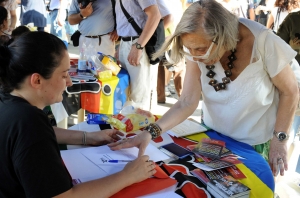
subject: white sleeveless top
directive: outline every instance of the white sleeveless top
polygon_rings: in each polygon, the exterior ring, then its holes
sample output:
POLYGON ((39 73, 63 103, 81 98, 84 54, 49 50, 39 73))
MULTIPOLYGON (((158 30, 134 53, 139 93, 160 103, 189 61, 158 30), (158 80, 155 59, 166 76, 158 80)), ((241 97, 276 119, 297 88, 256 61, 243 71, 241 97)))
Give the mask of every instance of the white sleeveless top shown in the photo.
MULTIPOLYGON (((208 84, 210 80, 206 75, 208 71, 203 63, 198 63, 201 73, 201 78, 203 101, 203 115, 204 123, 209 127, 217 131, 238 141, 254 145, 264 143, 271 139, 275 125, 277 108, 279 101, 279 92, 270 80, 275 76, 288 64, 292 61, 296 54, 291 47, 280 38, 271 32, 268 33, 265 39, 265 52, 258 48, 258 46, 259 34, 263 31, 267 29, 260 24, 241 17, 238 21, 248 27, 255 37, 253 48, 252 56, 250 64, 244 69, 236 79, 228 84, 226 90, 216 92, 213 87, 208 84), (263 60, 260 54, 266 54, 263 60), (264 59, 265 66, 262 64, 264 59)), ((222 83, 222 78, 225 77, 224 70, 220 62, 216 62, 214 71, 216 74, 213 78, 222 83)))

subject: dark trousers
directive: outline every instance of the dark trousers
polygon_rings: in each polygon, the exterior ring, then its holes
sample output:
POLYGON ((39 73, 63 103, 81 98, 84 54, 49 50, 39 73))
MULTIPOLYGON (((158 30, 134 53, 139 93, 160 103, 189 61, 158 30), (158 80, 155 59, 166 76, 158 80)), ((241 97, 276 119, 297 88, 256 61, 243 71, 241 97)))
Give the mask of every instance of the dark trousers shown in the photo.
MULTIPOLYGON (((163 62, 161 61, 159 64, 158 69, 157 88, 157 100, 159 103, 163 103, 166 101, 165 90, 165 86, 169 83, 167 82, 166 81, 166 75, 167 71, 168 73, 170 72, 167 68, 163 66, 163 62)), ((182 68, 177 72, 173 71, 171 75, 173 74, 173 79, 175 87, 176 90, 179 97, 180 97, 182 91, 184 78, 185 74, 185 66, 181 66, 182 68)))

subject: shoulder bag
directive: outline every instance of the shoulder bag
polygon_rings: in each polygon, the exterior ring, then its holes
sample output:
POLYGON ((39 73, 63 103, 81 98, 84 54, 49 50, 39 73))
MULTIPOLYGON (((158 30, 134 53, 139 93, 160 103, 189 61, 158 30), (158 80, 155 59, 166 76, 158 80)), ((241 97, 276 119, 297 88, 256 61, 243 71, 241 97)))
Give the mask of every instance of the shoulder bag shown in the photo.
MULTIPOLYGON (((145 49, 150 61, 151 62, 149 63, 153 65, 159 63, 162 58, 162 56, 153 60, 152 59, 152 54, 156 52, 161 47, 165 40, 165 35, 163 19, 162 21, 161 19, 155 31, 145 46, 145 49)), ((124 7, 122 3, 122 0, 120 0, 120 5, 122 10, 128 21, 139 35, 141 35, 142 31, 142 30, 137 24, 134 20, 129 14, 124 7)))

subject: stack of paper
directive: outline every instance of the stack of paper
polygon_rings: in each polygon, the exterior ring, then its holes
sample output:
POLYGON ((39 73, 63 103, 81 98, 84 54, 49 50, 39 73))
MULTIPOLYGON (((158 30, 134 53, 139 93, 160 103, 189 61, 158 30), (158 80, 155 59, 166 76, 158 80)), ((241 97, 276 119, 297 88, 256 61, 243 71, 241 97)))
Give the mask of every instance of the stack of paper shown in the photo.
POLYGON ((203 132, 207 131, 207 128, 200 124, 189 120, 186 120, 184 121, 167 132, 169 134, 172 136, 181 137, 194 134, 197 133, 203 132))

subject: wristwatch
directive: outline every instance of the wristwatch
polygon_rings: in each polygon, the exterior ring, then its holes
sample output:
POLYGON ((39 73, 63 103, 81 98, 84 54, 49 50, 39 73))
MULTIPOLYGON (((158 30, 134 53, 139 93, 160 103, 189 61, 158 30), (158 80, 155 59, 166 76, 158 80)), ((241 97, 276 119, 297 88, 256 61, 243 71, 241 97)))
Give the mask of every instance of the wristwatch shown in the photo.
POLYGON ((282 141, 287 140, 289 139, 289 135, 285 132, 279 131, 281 132, 278 132, 274 131, 273 134, 278 140, 282 142, 282 141))
POLYGON ((136 48, 141 50, 145 47, 143 47, 138 43, 137 42, 133 44, 137 47, 136 48))
POLYGON ((81 13, 79 13, 81 18, 84 19, 86 19, 88 17, 84 17, 81 13))

